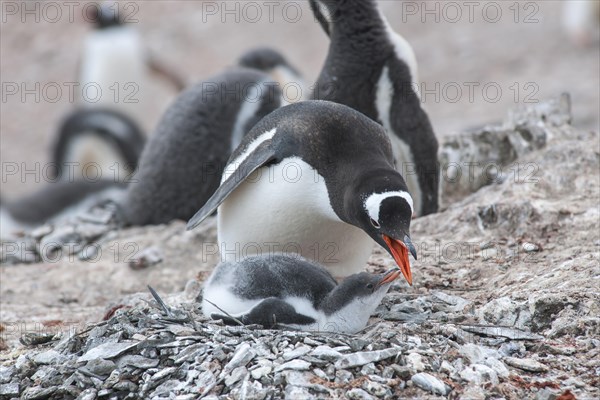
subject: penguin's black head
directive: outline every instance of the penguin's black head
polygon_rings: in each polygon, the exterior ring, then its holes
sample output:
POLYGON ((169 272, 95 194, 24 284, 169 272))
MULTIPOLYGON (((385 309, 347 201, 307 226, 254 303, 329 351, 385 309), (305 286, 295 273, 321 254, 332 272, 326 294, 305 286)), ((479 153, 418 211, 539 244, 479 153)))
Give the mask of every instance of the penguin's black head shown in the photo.
POLYGON ((284 66, 291 69, 292 68, 283 56, 278 52, 269 48, 258 48, 246 52, 238 61, 239 65, 244 67, 256 69, 260 70, 264 72, 269 72, 273 69, 279 66, 284 66))
POLYGON ((412 198, 401 175, 394 170, 376 172, 363 183, 364 188, 358 190, 360 201, 353 201, 351 214, 355 217, 354 224, 362 229, 374 240, 389 252, 395 260, 408 283, 412 285, 412 276, 408 254, 410 253, 416 260, 417 254, 410 238, 410 225, 414 211, 412 198))
POLYGON ((97 29, 103 29, 122 25, 122 21, 120 20, 119 15, 118 3, 102 3, 101 5, 96 7, 92 7, 88 12, 88 18, 95 24, 97 29))

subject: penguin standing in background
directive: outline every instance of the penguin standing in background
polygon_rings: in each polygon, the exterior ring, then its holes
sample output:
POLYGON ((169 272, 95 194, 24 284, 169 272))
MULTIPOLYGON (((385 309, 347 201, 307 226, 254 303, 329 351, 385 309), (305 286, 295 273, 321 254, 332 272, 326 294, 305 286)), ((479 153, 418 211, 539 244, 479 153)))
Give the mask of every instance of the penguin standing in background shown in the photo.
POLYGON ((137 167, 138 160, 145 144, 145 136, 135 122, 123 114, 116 111, 104 109, 81 109, 74 112, 65 119, 60 128, 54 144, 52 160, 56 166, 56 173, 54 177, 64 180, 75 180, 88 178, 90 174, 95 179, 99 169, 102 179, 106 180, 123 181, 133 173, 137 167), (85 170, 89 167, 93 167, 91 173, 85 170))
POLYGON ((122 206, 126 224, 137 225, 159 224, 178 219, 188 220, 207 201, 217 188, 229 156, 241 142, 245 134, 263 117, 281 105, 281 93, 269 76, 259 71, 245 68, 233 68, 185 90, 166 111, 142 153, 138 170, 133 178, 122 206))
POLYGON ((256 69, 264 72, 270 75, 274 81, 278 83, 279 87, 283 93, 283 106, 306 99, 308 92, 305 81, 301 76, 297 69, 290 65, 286 59, 278 52, 269 48, 257 48, 247 52, 240 57, 238 64, 243 67, 256 69))
POLYGON ((248 133, 232 155, 225 169, 221 184, 214 194, 188 223, 188 229, 192 229, 218 208, 218 241, 223 261, 240 259, 241 255, 283 253, 296 253, 322 264, 337 278, 345 277, 363 270, 372 252, 374 241, 384 247, 394 258, 406 280, 413 283, 408 256, 409 251, 416 259, 416 251, 411 242, 409 232, 413 209, 413 202, 402 176, 394 167, 394 161, 389 139, 382 127, 357 111, 343 105, 322 101, 307 101, 280 108, 263 119, 248 133))
POLYGON ((439 173, 437 159, 438 143, 427 115, 421 106, 420 98, 416 91, 418 80, 416 58, 410 45, 399 35, 393 31, 374 0, 310 0, 312 10, 331 41, 326 61, 316 85, 312 98, 337 102, 356 109, 384 126, 390 137, 397 169, 402 172, 415 202, 415 214, 419 216, 437 212, 438 202, 439 173))
POLYGON ((271 328, 281 324, 302 330, 326 331, 340 333, 355 333, 363 329, 395 279, 402 273, 396 268, 380 275, 374 275, 364 272, 348 276, 339 285, 325 268, 300 257, 277 254, 272 255, 248 257, 237 262, 227 262, 219 264, 205 284, 202 306, 205 315, 214 319, 221 319, 227 324, 232 325, 237 324, 236 319, 244 324, 260 324, 267 328, 271 328))
POLYGON ((151 83, 153 72, 167 80, 178 92, 185 87, 185 82, 179 75, 160 63, 155 57, 151 56, 137 30, 120 17, 127 15, 119 7, 119 2, 104 2, 98 7, 91 7, 90 19, 95 23, 95 29, 85 37, 79 72, 79 79, 82 95, 79 102, 82 107, 110 109, 117 110, 131 118, 142 127, 148 118, 148 107, 145 102, 150 101, 147 89, 151 83))

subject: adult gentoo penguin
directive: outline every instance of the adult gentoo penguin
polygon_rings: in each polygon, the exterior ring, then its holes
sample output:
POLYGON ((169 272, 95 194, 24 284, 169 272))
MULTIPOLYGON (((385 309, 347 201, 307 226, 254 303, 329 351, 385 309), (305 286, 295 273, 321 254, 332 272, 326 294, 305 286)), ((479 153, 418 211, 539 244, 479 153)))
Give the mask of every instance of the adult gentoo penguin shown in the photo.
POLYGON ((265 48, 261 47, 248 51, 241 56, 238 62, 240 66, 257 69, 269 74, 279 86, 283 93, 283 97, 284 105, 286 105, 306 99, 308 95, 308 90, 305 82, 300 73, 284 58, 282 54, 270 48, 265 48))
POLYGON ((224 168, 231 153, 240 143, 245 134, 263 117, 281 105, 281 93, 269 76, 259 71, 246 68, 233 68, 183 91, 165 113, 142 153, 137 173, 133 177, 122 207, 127 224, 142 225, 166 223, 175 219, 188 220, 210 197, 218 187, 224 168))
POLYGON ((205 285, 202 305, 203 313, 213 319, 221 319, 227 324, 236 324, 235 318, 244 324, 259 324, 269 328, 282 324, 298 329, 336 332, 341 333, 354 333, 363 329, 395 279, 402 273, 396 268, 380 275, 374 275, 364 272, 348 276, 339 285, 328 271, 321 266, 297 256, 274 254, 272 255, 247 257, 237 262, 225 262, 218 265, 205 285))
POLYGON ((61 179, 72 180, 92 178, 96 179, 99 169, 102 179, 107 180, 124 181, 136 169, 138 160, 146 140, 141 130, 133 120, 119 112, 106 109, 78 109, 69 115, 60 126, 54 145, 52 159, 56 167, 56 177, 61 179), (85 170, 91 167, 91 171, 85 170))
POLYGON ((232 155, 224 172, 221 185, 200 211, 188 222, 188 229, 192 229, 218 208, 218 238, 222 259, 228 260, 242 255, 261 254, 276 252, 296 253, 325 265, 335 277, 343 277, 362 271, 373 249, 373 240, 392 254, 408 282, 412 282, 408 251, 416 257, 416 252, 410 240, 409 231, 413 209, 412 200, 402 176, 394 168, 394 160, 389 140, 383 128, 362 114, 346 106, 326 101, 309 101, 294 104, 278 109, 259 122, 248 134, 232 155))
POLYGON ((415 90, 418 80, 416 59, 410 45, 399 35, 393 31, 374 0, 309 0, 314 14, 331 40, 328 55, 311 98, 337 102, 352 107, 383 125, 389 134, 398 170, 402 173, 415 202, 415 215, 426 215, 437 211, 439 178, 437 159, 438 143, 427 115, 421 106, 419 95, 415 90))

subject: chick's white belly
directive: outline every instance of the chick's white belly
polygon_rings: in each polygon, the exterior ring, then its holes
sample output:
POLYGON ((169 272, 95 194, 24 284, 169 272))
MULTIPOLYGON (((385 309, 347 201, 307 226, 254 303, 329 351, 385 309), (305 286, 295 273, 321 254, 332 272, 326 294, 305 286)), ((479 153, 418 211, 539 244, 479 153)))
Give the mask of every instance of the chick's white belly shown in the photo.
POLYGON ((261 168, 251 177, 243 183, 223 202, 218 211, 219 245, 223 261, 238 260, 242 257, 258 254, 267 254, 276 252, 295 253, 325 265, 335 277, 344 277, 357 272, 363 271, 373 248, 373 240, 361 230, 340 220, 331 208, 324 180, 312 167, 298 158, 290 158, 279 164, 261 168))

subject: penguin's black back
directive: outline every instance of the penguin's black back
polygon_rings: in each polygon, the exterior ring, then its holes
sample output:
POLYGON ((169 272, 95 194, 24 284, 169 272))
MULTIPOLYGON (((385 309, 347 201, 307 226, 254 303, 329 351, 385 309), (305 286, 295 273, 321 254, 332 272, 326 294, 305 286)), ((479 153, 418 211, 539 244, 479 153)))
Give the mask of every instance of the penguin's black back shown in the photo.
MULTIPOLYGON (((142 154, 137 172, 129 189, 123 206, 127 224, 142 225, 166 223, 174 219, 188 220, 206 202, 219 185, 222 173, 231 152, 232 141, 231 134, 248 88, 259 82, 271 81, 267 75, 259 71, 243 68, 233 68, 185 90, 166 111, 142 154)), ((263 91, 257 111, 247 122, 243 130, 245 134, 255 123, 280 105, 281 95, 276 86, 269 86, 269 92, 261 85, 263 91)))
MULTIPOLYGON (((394 48, 387 35, 375 4, 372 0, 329 0, 331 17, 335 26, 333 29, 327 27, 326 23, 321 22, 331 41, 326 61, 318 79, 312 97, 314 99, 334 101, 356 109, 371 118, 377 121, 377 112, 374 101, 376 88, 382 69, 386 62, 394 57, 394 48)), ((318 10, 314 0, 310 0, 313 10, 318 10)), ((406 68, 407 82, 410 82, 410 74, 406 68)), ((317 18, 322 14, 316 12, 317 18)))
MULTIPOLYGON (((290 157, 299 157, 313 168, 325 179, 331 206, 335 211, 343 209, 346 193, 367 176, 385 175, 390 177, 390 190, 406 190, 403 180, 394 168, 394 160, 389 139, 383 127, 359 112, 344 105, 327 101, 313 101, 298 102, 278 109, 260 121, 244 139, 242 143, 231 156, 231 161, 243 153, 253 140, 262 134, 276 128, 277 130, 271 145, 276 155, 271 164, 277 164, 290 157), (396 186, 400 179, 402 187, 396 186)), ((338 214, 344 221, 343 216, 338 214)))
POLYGON ((235 286, 231 289, 234 294, 243 299, 252 300, 272 298, 300 297, 309 300, 316 309, 326 296, 337 286, 337 282, 324 267, 298 256, 278 254, 266 256, 255 256, 246 258, 238 262, 227 262, 218 266, 208 285, 217 285, 221 282, 235 280, 235 286))

